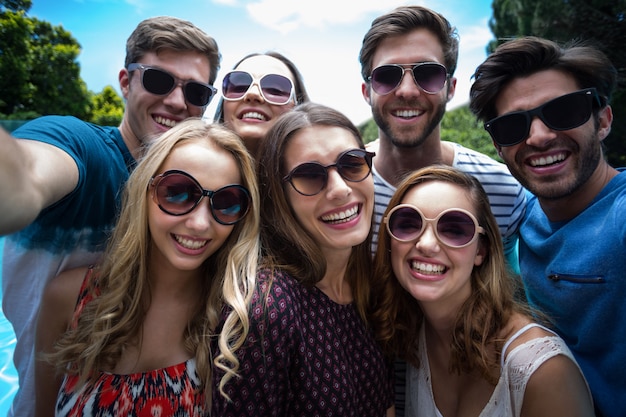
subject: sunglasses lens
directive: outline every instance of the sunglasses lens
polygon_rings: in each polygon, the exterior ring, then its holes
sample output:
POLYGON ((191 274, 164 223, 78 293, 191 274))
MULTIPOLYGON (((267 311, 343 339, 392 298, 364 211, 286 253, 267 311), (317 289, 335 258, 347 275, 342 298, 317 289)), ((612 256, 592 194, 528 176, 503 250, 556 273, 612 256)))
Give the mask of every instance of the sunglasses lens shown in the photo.
POLYGON ((371 84, 373 89, 377 94, 384 95, 389 93, 397 87, 401 81, 404 72, 401 67, 394 65, 383 65, 374 69, 371 76, 371 84))
POLYGON ((188 213, 194 208, 201 198, 203 194, 202 189, 190 178, 184 175, 175 173, 162 176, 158 182, 154 191, 154 195, 157 203, 162 210, 169 214, 176 215, 182 215, 188 213))
POLYGON ((184 93, 186 99, 190 104, 201 107, 206 105, 209 103, 213 93, 211 89, 207 86, 202 84, 190 81, 185 84, 184 93))
POLYGON ((427 93, 437 93, 444 87, 447 77, 447 75, 445 67, 441 65, 433 63, 424 63, 426 64, 416 65, 413 69, 414 81, 427 93))
POLYGON ((516 112, 514 113, 506 114, 490 121, 485 126, 495 142, 501 146, 512 146, 524 140, 528 135, 530 126, 525 112, 516 112))
POLYGON ((450 211, 441 216, 437 223, 437 234, 442 242, 447 245, 453 247, 462 247, 469 243, 475 235, 476 231, 476 225, 469 215, 461 211, 450 211))
POLYGON ((280 105, 288 103, 292 95, 293 85, 290 79, 281 75, 275 74, 268 74, 263 77, 260 82, 261 89, 265 100, 271 103, 280 105))
POLYGON ((587 122, 591 116, 592 112, 592 95, 580 92, 574 93, 559 97, 544 104, 541 109, 542 119, 549 128, 556 130, 567 130, 575 128, 587 122))
POLYGON ((343 154, 337 161, 337 168, 341 176, 348 181, 357 182, 364 180, 369 175, 371 168, 371 162, 366 157, 366 152, 361 150, 354 150, 343 154))
POLYGON ((222 85, 222 91, 225 98, 235 100, 243 97, 251 85, 253 81, 252 77, 248 73, 240 71, 234 71, 227 74, 224 78, 222 85))
POLYGON ((410 241, 415 239, 422 233, 423 225, 423 219, 419 212, 412 208, 408 207, 401 207, 392 212, 387 224, 389 231, 394 238, 400 241, 410 241))
POLYGON ((142 82, 145 89, 152 94, 160 95, 164 95, 170 92, 173 88, 175 84, 175 79, 169 74, 156 68, 146 68, 143 72, 142 82))
POLYGON ((236 223, 240 220, 247 214, 249 207, 249 196, 246 190, 242 186, 231 185, 216 191, 211 198, 212 210, 215 219, 219 222, 227 225, 236 223))
POLYGON ((317 194, 325 187, 327 179, 327 172, 325 167, 317 163, 305 163, 298 166, 292 171, 290 181, 294 188, 301 194, 309 196, 317 194))
POLYGON ((514 112, 500 116, 486 123, 485 127, 497 144, 501 146, 511 146, 521 142, 528 137, 532 118, 538 116, 546 126, 553 130, 560 131, 573 129, 582 125, 588 121, 593 111, 593 96, 589 90, 580 90, 551 100, 532 110, 514 112))

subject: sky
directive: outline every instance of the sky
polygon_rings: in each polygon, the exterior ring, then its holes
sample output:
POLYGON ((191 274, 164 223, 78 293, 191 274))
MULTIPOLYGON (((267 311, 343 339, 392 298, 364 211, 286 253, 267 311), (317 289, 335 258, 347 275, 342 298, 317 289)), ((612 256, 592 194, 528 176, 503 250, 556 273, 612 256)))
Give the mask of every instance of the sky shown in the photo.
MULTIPOLYGON (((81 66, 81 77, 86 83, 89 90, 98 93, 107 85, 113 86, 119 93, 118 74, 124 64, 126 40, 141 20, 152 16, 169 15, 188 20, 216 39, 222 56, 222 62, 215 86, 220 87, 222 77, 244 56, 250 53, 274 50, 282 53, 294 62, 302 74, 311 100, 330 106, 344 113, 357 125, 371 118, 371 112, 361 93, 360 65, 358 57, 363 37, 369 28, 373 19, 400 5, 417 4, 428 7, 444 15, 458 31, 460 38, 459 62, 455 76, 458 80, 455 98, 447 105, 450 109, 467 103, 472 74, 477 66, 486 58, 486 46, 493 36, 488 27, 488 21, 492 15, 491 0, 402 1, 397 0, 94 0, 34 0, 28 15, 62 27, 73 35, 82 48, 78 60, 81 66)), ((210 119, 214 113, 218 100, 213 100, 206 113, 210 119)))

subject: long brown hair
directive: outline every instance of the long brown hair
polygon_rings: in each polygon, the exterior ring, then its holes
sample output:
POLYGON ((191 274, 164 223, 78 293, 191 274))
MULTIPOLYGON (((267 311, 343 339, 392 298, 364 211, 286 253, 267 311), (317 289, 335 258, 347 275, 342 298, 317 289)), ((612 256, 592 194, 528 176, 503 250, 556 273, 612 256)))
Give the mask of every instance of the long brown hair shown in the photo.
MULTIPOLYGON (((284 270, 304 284, 312 286, 322 279, 326 271, 326 262, 321 250, 309 233, 300 225, 286 197, 286 183, 282 180, 286 173, 284 157, 286 146, 296 133, 305 128, 317 126, 330 126, 339 127, 348 131, 354 136, 355 143, 361 150, 365 148, 358 128, 343 114, 331 108, 315 103, 305 103, 280 116, 261 144, 257 167, 258 178, 261 195, 261 239, 265 265, 271 268, 284 270)), ((352 249, 346 273, 346 277, 352 288, 356 307, 365 319, 365 308, 369 299, 369 287, 371 272, 371 230, 366 240, 352 249)))
MULTIPOLYGON (((464 189, 472 202, 478 222, 485 230, 485 234, 480 236, 479 244, 484 246, 485 255, 482 263, 474 267, 471 276, 472 294, 458 312, 455 323, 450 361, 450 371, 469 373, 476 370, 487 380, 494 383, 493 371, 499 364, 499 352, 495 359, 491 353, 495 342, 497 352, 501 351, 501 343, 497 335, 515 312, 530 316, 531 312, 526 305, 519 302, 514 297, 517 281, 510 274, 506 265, 502 241, 497 222, 491 210, 487 194, 477 179, 452 167, 441 165, 435 165, 418 170, 404 179, 392 197, 384 215, 383 220, 390 210, 401 203, 408 191, 419 184, 434 181, 445 182, 457 185, 464 189)), ((416 367, 420 367, 418 348, 418 333, 424 319, 419 303, 400 285, 392 270, 390 236, 385 226, 380 226, 378 246, 374 261, 373 290, 373 308, 370 316, 377 340, 381 343, 386 354, 391 357, 399 357, 416 367)))

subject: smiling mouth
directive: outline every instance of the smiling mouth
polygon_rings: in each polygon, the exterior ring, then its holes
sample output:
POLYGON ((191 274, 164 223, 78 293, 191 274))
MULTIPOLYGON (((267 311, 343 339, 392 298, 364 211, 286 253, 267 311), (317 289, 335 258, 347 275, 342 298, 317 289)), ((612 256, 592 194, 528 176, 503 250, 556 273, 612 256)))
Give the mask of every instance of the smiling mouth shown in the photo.
POLYGON ((180 236, 174 235, 175 240, 182 246, 188 249, 196 250, 201 248, 206 245, 208 241, 206 240, 197 240, 187 239, 180 236))
POLYGON ((438 265, 415 261, 411 261, 411 269, 419 273, 426 275, 441 275, 446 271, 446 267, 442 265, 438 265))
POLYGON ((241 119, 254 119, 264 121, 268 120, 267 119, 267 117, 262 114, 258 112, 245 112, 241 117, 241 119))
POLYGON ((422 112, 417 110, 401 110, 393 112, 394 117, 407 118, 409 118, 416 117, 422 114, 422 112))
POLYGON ((566 157, 565 153, 559 153, 559 154, 548 156, 547 157, 533 158, 529 160, 529 164, 533 167, 540 167, 552 165, 564 161, 566 157))
POLYGON ((354 219, 358 216, 359 212, 359 205, 354 205, 353 207, 346 210, 328 215, 322 216, 321 218, 325 223, 334 224, 338 224, 348 222, 354 219))
POLYGON ((165 126, 169 128, 174 127, 177 123, 176 121, 171 119, 167 119, 161 116, 155 116, 154 119, 158 124, 165 126))

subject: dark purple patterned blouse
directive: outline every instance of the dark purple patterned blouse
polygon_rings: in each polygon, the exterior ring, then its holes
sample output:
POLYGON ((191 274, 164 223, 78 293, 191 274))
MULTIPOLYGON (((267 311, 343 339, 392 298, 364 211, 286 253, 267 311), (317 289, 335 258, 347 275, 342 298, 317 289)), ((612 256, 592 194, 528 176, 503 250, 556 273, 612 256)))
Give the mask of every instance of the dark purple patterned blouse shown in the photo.
MULTIPOLYGON (((373 338, 361 319, 353 304, 343 305, 335 303, 316 287, 306 288, 286 273, 278 273, 273 277, 268 295, 262 299, 259 294, 267 294, 270 277, 267 271, 260 271, 258 278, 258 289, 253 298, 251 309, 251 327, 245 344, 237 353, 240 363, 239 378, 232 378, 224 389, 233 401, 228 401, 214 389, 212 416, 303 416, 382 417, 393 403, 393 391, 392 374, 373 338)), ((224 373, 218 372, 214 377, 214 387, 224 373)))

